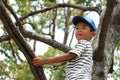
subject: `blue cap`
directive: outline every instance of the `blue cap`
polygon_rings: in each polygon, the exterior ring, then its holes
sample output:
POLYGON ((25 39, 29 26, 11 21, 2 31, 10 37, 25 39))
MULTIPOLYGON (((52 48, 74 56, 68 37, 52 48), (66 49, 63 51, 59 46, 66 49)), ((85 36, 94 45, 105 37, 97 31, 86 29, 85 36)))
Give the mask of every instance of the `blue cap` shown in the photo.
POLYGON ((73 24, 75 25, 80 22, 84 22, 88 24, 92 27, 94 31, 96 31, 96 27, 93 20, 89 18, 80 16, 75 16, 72 21, 73 24))

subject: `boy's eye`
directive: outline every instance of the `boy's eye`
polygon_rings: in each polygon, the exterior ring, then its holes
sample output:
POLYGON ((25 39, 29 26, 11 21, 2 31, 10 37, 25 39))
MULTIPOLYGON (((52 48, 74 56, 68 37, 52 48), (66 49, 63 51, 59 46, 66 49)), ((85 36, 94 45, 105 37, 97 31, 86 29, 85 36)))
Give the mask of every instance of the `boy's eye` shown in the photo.
POLYGON ((86 27, 82 27, 82 29, 86 29, 86 27))
POLYGON ((75 30, 76 28, 76 30, 80 28, 76 27, 75 30))
POLYGON ((76 30, 81 29, 86 29, 86 27, 77 28, 79 27, 77 27, 75 28, 76 30))

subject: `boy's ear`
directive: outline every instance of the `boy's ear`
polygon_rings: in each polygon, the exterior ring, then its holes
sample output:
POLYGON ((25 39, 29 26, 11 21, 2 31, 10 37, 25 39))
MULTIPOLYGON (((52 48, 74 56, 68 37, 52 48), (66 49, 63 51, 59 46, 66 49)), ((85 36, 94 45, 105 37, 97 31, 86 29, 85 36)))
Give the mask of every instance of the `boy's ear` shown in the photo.
POLYGON ((96 33, 95 31, 92 31, 91 34, 93 37, 97 34, 96 33))

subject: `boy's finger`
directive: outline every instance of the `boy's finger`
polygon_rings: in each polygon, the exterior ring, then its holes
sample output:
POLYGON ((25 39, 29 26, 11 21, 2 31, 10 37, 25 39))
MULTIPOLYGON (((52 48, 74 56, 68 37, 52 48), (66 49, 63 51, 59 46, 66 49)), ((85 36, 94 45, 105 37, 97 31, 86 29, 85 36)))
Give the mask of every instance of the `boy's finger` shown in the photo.
POLYGON ((33 64, 36 68, 37 67, 40 65, 36 62, 33 62, 33 64))
POLYGON ((37 60, 37 58, 33 58, 33 60, 37 60))
POLYGON ((36 62, 31 63, 35 66, 37 66, 39 64, 36 62))
POLYGON ((33 63, 38 63, 38 61, 37 60, 33 60, 34 61, 31 63, 35 64, 33 63))
POLYGON ((36 66, 37 64, 38 63, 34 63, 32 64, 36 66))

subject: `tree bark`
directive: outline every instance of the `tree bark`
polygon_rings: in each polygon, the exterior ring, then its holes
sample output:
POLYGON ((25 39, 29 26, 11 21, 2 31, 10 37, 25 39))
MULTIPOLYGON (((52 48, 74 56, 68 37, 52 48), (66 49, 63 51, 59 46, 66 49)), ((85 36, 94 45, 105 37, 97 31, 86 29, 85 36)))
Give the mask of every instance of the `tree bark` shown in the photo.
POLYGON ((113 54, 118 41, 120 38, 120 2, 112 1, 113 2, 108 2, 106 10, 102 21, 103 21, 101 25, 102 27, 101 26, 101 31, 100 33, 98 47, 95 49, 94 54, 94 59, 93 74, 93 78, 91 79, 96 80, 105 80, 107 79, 107 75, 112 64, 114 54, 113 54))

